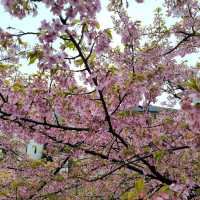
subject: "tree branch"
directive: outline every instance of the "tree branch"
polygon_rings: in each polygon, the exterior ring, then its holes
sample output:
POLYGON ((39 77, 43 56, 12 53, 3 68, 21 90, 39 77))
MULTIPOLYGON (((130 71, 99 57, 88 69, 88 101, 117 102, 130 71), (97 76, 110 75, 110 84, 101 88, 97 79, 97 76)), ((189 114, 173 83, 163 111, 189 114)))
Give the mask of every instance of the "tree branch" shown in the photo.
MULTIPOLYGON (((110 116, 108 112, 107 106, 104 98, 103 93, 102 91, 98 89, 97 91, 98 91, 102 105, 104 110, 105 116, 105 118, 108 124, 109 128, 109 132, 114 136, 126 147, 128 147, 128 145, 126 141, 118 134, 116 132, 113 128, 112 125, 110 116)), ((86 69, 91 76, 92 72, 90 69, 89 65, 87 61, 88 61, 85 57, 80 46, 79 45, 76 41, 74 37, 71 35, 69 31, 66 31, 70 39, 73 43, 77 50, 79 54, 82 59, 86 69)), ((92 79, 96 87, 98 86, 97 78, 92 78, 92 79)), ((61 15, 60 18, 60 19, 64 26, 65 24, 66 26, 66 20, 63 19, 61 15)))
POLYGON ((17 118, 14 120, 8 119, 10 118, 5 118, 5 116, 7 117, 11 117, 12 115, 12 114, 4 112, 5 111, 0 110, 0 114, 3 114, 0 117, 1 119, 6 120, 7 120, 17 123, 25 122, 33 124, 37 126, 37 125, 41 125, 45 127, 61 129, 62 130, 68 130, 80 132, 81 131, 89 131, 89 128, 82 128, 69 126, 65 126, 53 124, 49 123, 45 121, 44 122, 38 121, 32 119, 21 117, 17 118))

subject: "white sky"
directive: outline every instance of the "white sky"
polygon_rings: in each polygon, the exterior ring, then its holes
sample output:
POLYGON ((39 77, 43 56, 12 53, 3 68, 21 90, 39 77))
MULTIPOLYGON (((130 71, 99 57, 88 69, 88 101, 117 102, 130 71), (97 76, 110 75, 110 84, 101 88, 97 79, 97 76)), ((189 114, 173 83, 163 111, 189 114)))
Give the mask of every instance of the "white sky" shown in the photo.
MULTIPOLYGON (((33 17, 29 16, 22 20, 19 20, 11 16, 6 12, 5 11, 1 4, 0 7, 0 14, 1 12, 0 19, 0 26, 5 28, 9 26, 13 26, 19 28, 29 31, 33 31, 39 26, 41 18, 42 19, 51 19, 51 14, 46 7, 42 5, 44 4, 39 4, 39 11, 37 16, 33 18, 33 17)), ((162 6, 163 0, 146 0, 145 3, 141 4, 136 3, 134 0, 131 0, 130 6, 129 8, 129 12, 134 19, 140 20, 144 22, 145 24, 149 24, 152 22, 153 16, 152 14, 155 8, 159 7, 157 6, 162 6)), ((106 27, 108 27, 112 24, 111 21, 109 13, 106 11, 106 7, 108 2, 108 0, 101 0, 102 8, 102 10, 100 14, 98 14, 98 17, 103 25, 106 27)))
MULTIPOLYGON (((8 27, 12 27, 17 29, 22 30, 25 32, 37 32, 37 29, 40 25, 40 21, 44 19, 49 20, 52 18, 52 14, 49 11, 43 4, 39 3, 39 7, 38 14, 36 17, 28 16, 22 20, 16 19, 18 18, 13 17, 7 12, 4 9, 2 5, 0 5, 0 27, 4 29, 8 27)), ((147 3, 146 5, 140 4, 138 4, 134 2, 131 6, 130 12, 140 20, 144 20, 146 24, 147 23, 151 23, 152 17, 152 12, 155 8, 157 4, 151 4, 147 3), (141 10, 143 11, 142 13, 141 15, 141 10)), ((102 29, 103 28, 108 28, 112 27, 112 21, 110 15, 106 8, 108 1, 106 0, 102 0, 102 11, 98 14, 98 18, 101 24, 102 29)), ((27 64, 23 62, 23 65, 22 70, 27 73, 32 73, 37 69, 35 65, 24 66, 27 64)), ((34 44, 35 41, 34 36, 27 36, 23 38, 27 38, 30 43, 34 44)), ((115 38, 115 42, 117 43, 117 40, 120 38, 115 38)))
MULTIPOLYGON (((17 29, 22 30, 25 32, 37 32, 37 29, 40 25, 40 21, 44 19, 49 20, 52 18, 52 15, 46 7, 41 3, 40 2, 38 8, 39 6, 38 14, 36 17, 28 16, 22 20, 20 20, 14 17, 10 16, 8 12, 5 11, 2 5, 0 5, 0 26, 4 29, 8 27, 12 27, 17 29)), ((129 10, 130 15, 132 16, 134 20, 139 20, 143 22, 143 24, 147 25, 152 23, 153 17, 153 12, 155 8, 162 5, 163 0, 146 0, 145 3, 141 4, 136 3, 135 0, 129 0, 131 1, 130 5, 129 10)), ((101 28, 111 28, 112 26, 112 22, 110 13, 108 12, 106 8, 108 1, 109 0, 101 0, 102 7, 102 11, 99 13, 97 17, 101 25, 101 28)), ((28 66, 24 66, 23 65, 22 70, 27 73, 32 73, 37 69, 34 65, 30 65, 28 66)), ((34 44, 35 40, 34 41, 34 36, 25 36, 24 39, 26 39, 27 38, 30 44, 34 44)), ((119 43, 117 42, 121 39, 119 37, 114 37, 114 43, 119 43)))

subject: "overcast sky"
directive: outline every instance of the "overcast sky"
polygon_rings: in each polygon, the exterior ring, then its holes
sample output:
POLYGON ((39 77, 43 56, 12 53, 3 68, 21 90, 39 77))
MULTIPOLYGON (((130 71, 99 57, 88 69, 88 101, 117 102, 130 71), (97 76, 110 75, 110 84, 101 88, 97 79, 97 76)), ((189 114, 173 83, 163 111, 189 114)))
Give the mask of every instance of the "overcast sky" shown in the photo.
MULTIPOLYGON (((5 28, 9 26, 13 26, 20 29, 24 29, 26 31, 34 31, 40 24, 40 20, 43 19, 51 19, 52 15, 51 14, 48 10, 43 4, 39 4, 39 11, 37 16, 33 18, 32 16, 29 16, 23 19, 24 20, 19 20, 15 18, 10 16, 4 9, 1 4, 0 9, 0 14, 1 12, 0 19, 0 26, 5 28)), ((162 6, 163 0, 146 0, 145 3, 141 4, 135 3, 135 1, 131 0, 129 11, 130 15, 135 19, 143 21, 145 24, 149 24, 152 22, 153 16, 152 14, 156 7, 161 6, 162 6)), ((98 14, 98 17, 100 21, 104 27, 108 27, 112 25, 109 13, 107 12, 106 8, 108 1, 109 0, 101 0, 102 7, 102 11, 98 14)))
MULTIPOLYGON (((40 25, 41 20, 46 19, 47 21, 51 19, 53 17, 51 13, 42 3, 39 3, 38 15, 36 17, 28 16, 21 20, 18 19, 9 15, 9 13, 5 11, 2 5, 0 5, 0 27, 4 29, 8 27, 12 27, 17 29, 22 30, 25 32, 30 31, 37 32, 37 29, 40 25)), ((153 17, 153 12, 157 6, 162 6, 163 0, 146 0, 145 3, 141 4, 136 3, 135 0, 130 0, 129 14, 133 17, 134 20, 139 20, 143 22, 143 24, 147 25, 152 23, 153 17)), ((106 7, 107 7, 108 0, 101 0, 102 8, 101 12, 100 13, 99 12, 97 17, 101 25, 101 28, 111 28, 112 26, 112 22, 110 13, 108 12, 106 7)), ((28 73, 33 73, 36 69, 37 68, 33 65, 29 66, 25 66, 25 62, 24 65, 21 69, 25 72, 28 73)), ((34 36, 25 36, 24 39, 28 39, 29 43, 34 44, 35 41, 34 36)), ((116 44, 121 41, 119 37, 114 37, 114 41, 116 44)))

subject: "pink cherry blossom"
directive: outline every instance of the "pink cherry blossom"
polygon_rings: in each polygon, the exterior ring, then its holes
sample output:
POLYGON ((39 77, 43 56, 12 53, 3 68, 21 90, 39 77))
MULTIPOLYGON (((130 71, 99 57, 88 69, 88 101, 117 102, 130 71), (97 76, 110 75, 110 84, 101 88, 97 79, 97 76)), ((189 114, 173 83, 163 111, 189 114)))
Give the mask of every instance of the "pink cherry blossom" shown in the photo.
MULTIPOLYGON (((40 27, 33 32, 9 28, 5 30, 0 27, 0 167, 0 200, 15 199, 27 200, 54 199, 123 199, 140 198, 158 200, 188 200, 194 198, 199 198, 200 114, 199 100, 200 94, 199 63, 190 64, 190 57, 199 51, 200 20, 199 15, 200 2, 196 0, 179 1, 175 0, 165 0, 164 5, 166 12, 156 8, 154 19, 151 24, 146 26, 130 16, 129 6, 132 2, 108 0, 108 11, 112 16, 112 26, 108 29, 102 29, 102 23, 96 16, 105 2, 98 0, 46 0, 38 1, 2 0, 1 3, 10 15, 21 20, 27 16, 31 17, 40 11, 39 6, 43 5, 54 15, 48 21, 45 16, 41 17, 40 27), (164 100, 168 108, 154 105, 162 94, 168 96, 164 100), (21 70, 21 66, 29 68, 33 65, 38 67, 34 73, 26 74, 21 70), (34 37, 35 44, 30 43, 29 36, 34 37), (116 37, 120 38, 115 46, 116 37)), ((145 1, 136 0, 137 4, 145 1)))

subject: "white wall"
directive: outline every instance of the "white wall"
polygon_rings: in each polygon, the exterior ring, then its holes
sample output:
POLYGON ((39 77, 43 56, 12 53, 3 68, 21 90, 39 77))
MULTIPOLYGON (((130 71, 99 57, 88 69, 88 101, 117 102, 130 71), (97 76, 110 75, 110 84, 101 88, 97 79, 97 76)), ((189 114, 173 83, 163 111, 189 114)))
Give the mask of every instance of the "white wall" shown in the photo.
POLYGON ((30 140, 30 141, 27 146, 27 153, 28 157, 35 160, 40 159, 41 159, 43 153, 44 145, 42 144, 40 144, 34 141, 35 140, 30 140))

